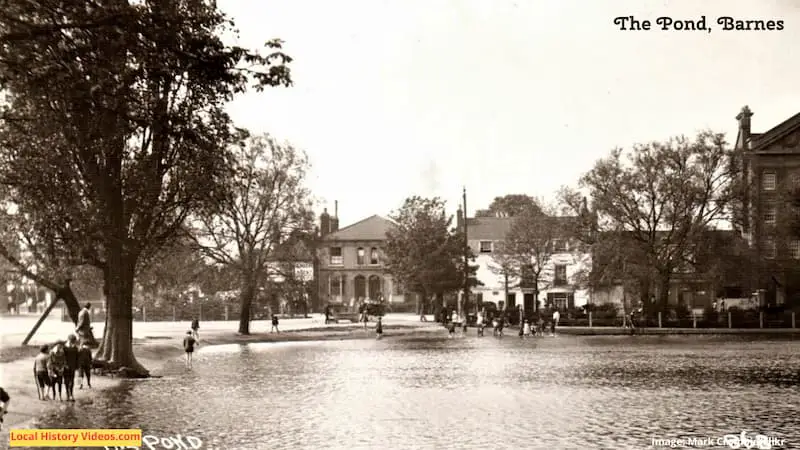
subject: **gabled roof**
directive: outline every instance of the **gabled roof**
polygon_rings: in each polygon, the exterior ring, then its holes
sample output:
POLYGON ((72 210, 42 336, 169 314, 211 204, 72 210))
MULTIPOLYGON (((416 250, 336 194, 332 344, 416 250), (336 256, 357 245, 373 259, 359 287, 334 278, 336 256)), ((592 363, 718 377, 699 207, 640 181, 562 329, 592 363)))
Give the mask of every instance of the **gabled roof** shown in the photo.
POLYGON ((477 217, 475 218, 467 218, 467 237, 471 240, 503 240, 511 228, 514 219, 510 217, 477 217))
MULTIPOLYGON (((503 240, 510 230, 515 219, 514 217, 477 217, 473 218, 467 218, 467 235, 469 240, 489 240, 496 241, 503 240)), ((566 225, 570 222, 579 218, 576 216, 551 216, 550 218, 558 224, 562 224, 566 225)))
POLYGON ((764 151, 767 146, 800 129, 800 113, 799 113, 782 122, 766 132, 760 134, 752 133, 751 136, 751 151, 764 151))
POLYGON ((322 240, 329 241, 368 241, 385 240, 387 232, 395 226, 394 222, 378 215, 374 215, 323 236, 322 240))

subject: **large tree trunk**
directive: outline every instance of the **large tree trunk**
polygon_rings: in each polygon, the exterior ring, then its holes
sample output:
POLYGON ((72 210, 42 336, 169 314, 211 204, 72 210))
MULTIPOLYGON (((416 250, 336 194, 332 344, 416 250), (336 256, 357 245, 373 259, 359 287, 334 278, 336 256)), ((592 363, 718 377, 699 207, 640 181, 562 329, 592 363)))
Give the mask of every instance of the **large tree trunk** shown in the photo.
POLYGON ((108 256, 108 278, 106 282, 108 287, 106 322, 103 339, 95 357, 100 362, 109 370, 117 371, 125 377, 136 378, 149 377, 149 371, 136 361, 133 351, 133 339, 132 332, 133 314, 132 305, 135 270, 135 258, 125 253, 120 242, 109 245, 110 249, 108 256))
POLYGON ((238 333, 245 335, 250 335, 250 327, 251 311, 254 295, 255 297, 255 282, 247 276, 244 276, 240 296, 241 311, 240 314, 239 328, 238 333))

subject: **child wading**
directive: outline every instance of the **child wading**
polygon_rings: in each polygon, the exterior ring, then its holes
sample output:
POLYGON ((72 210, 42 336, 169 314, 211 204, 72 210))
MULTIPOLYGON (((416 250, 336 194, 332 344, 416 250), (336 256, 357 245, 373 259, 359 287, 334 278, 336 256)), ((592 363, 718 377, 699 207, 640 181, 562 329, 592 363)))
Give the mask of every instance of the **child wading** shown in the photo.
POLYGON ((184 349, 186 353, 186 367, 190 369, 192 368, 192 353, 193 355, 195 345, 197 345, 197 342, 192 335, 192 330, 187 331, 187 332, 183 342, 184 349))
POLYGON ((87 342, 88 341, 82 340, 78 352, 78 366, 80 382, 79 389, 83 389, 83 380, 85 375, 88 388, 91 388, 92 354, 87 342))
POLYGON ((449 331, 449 337, 452 338, 454 337, 455 333, 456 326, 455 322, 450 322, 448 329, 449 331))
POLYGON ((529 336, 533 334, 532 333, 531 325, 528 319, 525 319, 524 324, 522 328, 523 329, 523 333, 525 336, 529 336))
POLYGON ((377 318, 376 329, 375 327, 376 333, 376 339, 378 339, 378 340, 382 338, 383 331, 382 324, 382 319, 380 316, 377 318))
POLYGON ((277 316, 278 315, 273 314, 272 316, 271 323, 271 331, 269 332, 279 332, 278 326, 279 324, 279 320, 277 316))

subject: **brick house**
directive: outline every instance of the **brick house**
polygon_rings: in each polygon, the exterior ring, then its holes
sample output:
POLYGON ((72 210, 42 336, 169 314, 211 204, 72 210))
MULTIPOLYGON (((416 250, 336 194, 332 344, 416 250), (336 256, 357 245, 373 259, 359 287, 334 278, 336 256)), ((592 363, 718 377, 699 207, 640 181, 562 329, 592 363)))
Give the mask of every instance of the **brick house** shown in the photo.
POLYGON ((735 227, 748 242, 754 253, 754 261, 750 284, 752 288, 761 290, 760 301, 768 305, 780 305, 796 299, 800 290, 797 280, 800 269, 800 239, 791 230, 796 214, 791 198, 800 186, 800 112, 762 133, 753 133, 751 129, 751 117, 755 114, 745 105, 736 117, 738 124, 738 131, 731 164, 740 185, 740 200, 735 227))
POLYGON ((385 270, 384 247, 387 239, 386 234, 395 225, 392 221, 378 215, 374 215, 338 230, 338 217, 331 218, 325 210, 320 217, 320 238, 316 250, 319 267, 318 272, 318 293, 320 304, 342 305, 352 309, 365 300, 378 301, 382 300, 390 304, 406 303, 400 287, 385 270))

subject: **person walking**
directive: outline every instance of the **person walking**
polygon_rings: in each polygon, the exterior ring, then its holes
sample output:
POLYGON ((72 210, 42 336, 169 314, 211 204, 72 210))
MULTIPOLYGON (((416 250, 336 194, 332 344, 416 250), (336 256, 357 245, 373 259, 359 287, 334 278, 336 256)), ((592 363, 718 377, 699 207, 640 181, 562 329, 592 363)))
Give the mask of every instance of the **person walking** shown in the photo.
POLYGON ((67 339, 67 342, 63 348, 66 365, 63 372, 64 383, 67 397, 67 401, 75 401, 74 394, 75 376, 79 366, 79 349, 77 343, 77 339, 74 334, 70 334, 67 339))
POLYGON ((557 328, 558 324, 560 318, 560 314, 557 308, 553 313, 551 327, 551 335, 555 336, 556 326, 557 328))
POLYGON ((91 303, 86 303, 80 311, 78 315, 78 319, 75 331, 76 334, 83 339, 89 340, 92 336, 91 331, 91 303))
POLYGON ((376 328, 375 326, 376 335, 376 339, 379 340, 382 338, 383 333, 382 318, 379 316, 377 319, 376 328))
POLYGON ((192 330, 188 330, 183 341, 183 346, 185 351, 186 357, 186 368, 191 370, 192 366, 193 354, 195 347, 197 343, 192 334, 192 330))
POLYGON ((368 310, 366 305, 364 305, 363 310, 361 317, 362 323, 363 321, 363 325, 365 332, 368 328, 368 324, 369 318, 368 310))
POLYGON ((271 328, 270 333, 274 332, 279 333, 279 327, 278 329, 279 321, 279 320, 276 314, 272 314, 271 321, 271 328))
POLYGON ((191 322, 191 328, 194 339, 199 342, 199 321, 197 317, 194 317, 191 322))

